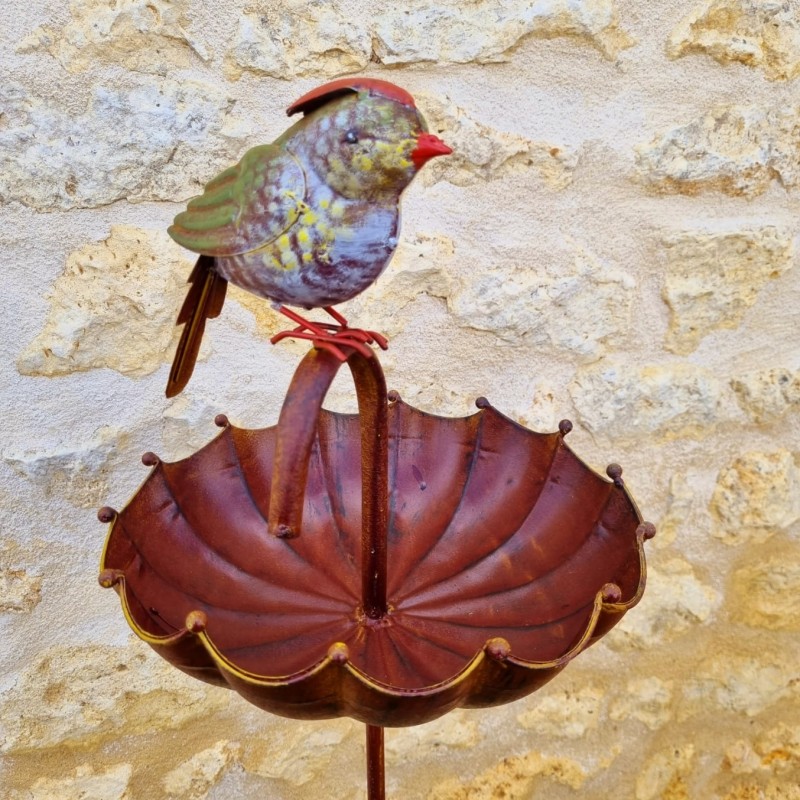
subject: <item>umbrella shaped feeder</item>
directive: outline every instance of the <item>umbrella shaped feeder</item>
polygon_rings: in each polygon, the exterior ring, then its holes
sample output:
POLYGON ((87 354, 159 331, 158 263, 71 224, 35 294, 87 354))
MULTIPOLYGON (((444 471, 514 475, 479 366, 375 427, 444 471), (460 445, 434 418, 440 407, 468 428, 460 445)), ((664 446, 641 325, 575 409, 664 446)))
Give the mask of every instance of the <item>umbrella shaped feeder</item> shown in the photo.
POLYGON ((100 584, 118 591, 126 619, 136 634, 178 669, 209 683, 233 688, 247 700, 268 712, 303 720, 349 716, 366 724, 368 798, 384 799, 383 727, 422 724, 458 707, 485 708, 516 700, 538 689, 611 628, 641 598, 645 583, 643 544, 656 530, 640 516, 615 464, 608 467, 608 481, 581 462, 564 442, 572 424, 564 420, 555 434, 534 433, 505 417, 480 397, 475 415, 449 419, 421 412, 388 391, 377 356, 344 347, 355 384, 359 414, 339 414, 322 409, 323 399, 342 362, 328 351, 313 348, 297 368, 276 426, 259 430, 239 429, 218 415, 219 435, 192 456, 170 464, 147 452, 142 459, 153 470, 123 511, 103 507, 97 516, 111 525, 101 563, 100 584))

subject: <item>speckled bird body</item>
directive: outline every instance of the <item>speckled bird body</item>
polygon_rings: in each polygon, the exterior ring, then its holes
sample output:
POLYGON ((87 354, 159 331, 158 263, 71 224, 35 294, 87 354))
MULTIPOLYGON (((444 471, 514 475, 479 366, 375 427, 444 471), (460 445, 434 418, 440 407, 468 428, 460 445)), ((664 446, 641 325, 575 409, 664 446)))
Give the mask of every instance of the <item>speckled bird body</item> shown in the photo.
POLYGON ((399 213, 397 203, 366 202, 339 197, 312 172, 306 175, 305 199, 297 204, 298 222, 285 232, 256 250, 216 259, 217 270, 229 281, 260 296, 282 303, 310 308, 331 306, 350 299, 366 289, 386 268, 397 244, 399 213))
POLYGON ((345 359, 341 344, 368 352, 367 343, 387 347, 384 336, 351 328, 331 307, 364 291, 385 269, 397 245, 400 195, 428 159, 451 152, 450 148, 430 133, 410 94, 393 84, 376 79, 358 78, 335 81, 307 93, 287 110, 290 115, 301 111, 304 116, 273 143, 251 148, 239 162, 208 182, 202 195, 191 200, 167 231, 176 242, 201 255, 189 280, 191 287, 177 320, 184 327, 168 381, 167 396, 180 392, 193 372, 206 320, 220 314, 228 281, 280 305, 278 309, 301 327, 273 338, 273 342, 287 335, 305 338, 345 359), (307 308, 325 308, 339 324, 313 323, 284 308, 284 304, 307 308))
POLYGON ((386 267, 397 244, 400 195, 417 171, 411 157, 424 123, 416 110, 380 96, 366 100, 349 93, 303 118, 273 144, 251 149, 239 163, 209 182, 203 195, 192 201, 169 230, 171 237, 189 249, 215 256, 215 268, 222 277, 243 288, 273 301, 310 308, 334 305, 353 297, 368 287, 386 267), (345 138, 349 131, 358 140, 351 144, 345 138))

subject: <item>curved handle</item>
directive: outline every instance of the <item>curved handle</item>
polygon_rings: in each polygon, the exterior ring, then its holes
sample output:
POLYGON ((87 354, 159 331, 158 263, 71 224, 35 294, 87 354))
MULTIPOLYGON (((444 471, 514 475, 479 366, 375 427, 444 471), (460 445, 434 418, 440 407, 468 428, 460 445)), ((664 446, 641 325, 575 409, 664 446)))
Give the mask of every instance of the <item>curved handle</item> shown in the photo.
MULTIPOLYGON (((359 409, 361 438, 362 508, 362 602, 364 614, 371 619, 380 619, 387 611, 386 594, 388 512, 388 401, 385 380, 377 356, 365 357, 351 348, 344 348, 354 381, 359 409)), ((269 510, 268 527, 271 534, 284 539, 300 535, 310 454, 317 427, 318 416, 325 396, 342 363, 328 351, 313 348, 298 366, 289 388, 279 417, 269 510)))

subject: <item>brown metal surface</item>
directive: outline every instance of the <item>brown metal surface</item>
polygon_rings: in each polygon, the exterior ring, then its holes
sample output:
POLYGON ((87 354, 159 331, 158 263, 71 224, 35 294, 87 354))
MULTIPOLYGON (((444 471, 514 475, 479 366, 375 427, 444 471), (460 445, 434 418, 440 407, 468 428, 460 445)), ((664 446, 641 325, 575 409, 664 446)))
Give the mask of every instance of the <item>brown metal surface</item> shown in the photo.
POLYGON ((193 456, 174 463, 156 462, 149 477, 122 513, 101 510, 101 518, 112 523, 102 564, 101 583, 118 589, 131 627, 171 663, 197 677, 234 688, 248 700, 273 713, 308 719, 348 715, 374 726, 410 725, 428 721, 457 706, 483 707, 515 700, 543 685, 638 602, 645 586, 643 541, 655 532, 642 520, 615 467, 609 468, 610 482, 592 471, 565 445, 566 423, 557 434, 536 434, 516 424, 484 402, 472 417, 449 419, 422 413, 396 398, 388 404, 378 360, 353 353, 348 359, 358 388, 360 417, 317 410, 339 363, 330 354, 314 351, 298 369, 277 428, 242 430, 227 424, 219 436, 193 456), (378 466, 388 457, 388 486, 378 466), (362 437, 367 468, 362 472, 362 437))
POLYGON ((385 767, 384 744, 384 732, 383 728, 370 725, 366 725, 367 780, 368 800, 385 800, 385 767))

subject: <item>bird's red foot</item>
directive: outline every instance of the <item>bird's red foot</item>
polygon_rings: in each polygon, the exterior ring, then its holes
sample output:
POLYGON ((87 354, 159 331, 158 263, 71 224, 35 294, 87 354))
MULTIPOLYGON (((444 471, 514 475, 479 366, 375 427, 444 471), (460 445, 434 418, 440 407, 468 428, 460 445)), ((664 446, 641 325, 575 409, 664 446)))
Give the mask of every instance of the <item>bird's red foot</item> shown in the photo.
POLYGON ((299 325, 294 330, 280 332, 271 338, 273 345, 286 338, 301 339, 311 341, 315 348, 327 350, 342 362, 347 361, 347 356, 340 347, 351 347, 365 357, 371 357, 374 351, 367 345, 376 344, 383 350, 388 349, 388 340, 380 333, 349 327, 345 318, 331 307, 325 307, 325 311, 336 320, 336 324, 311 321, 282 306, 277 310, 299 325))

